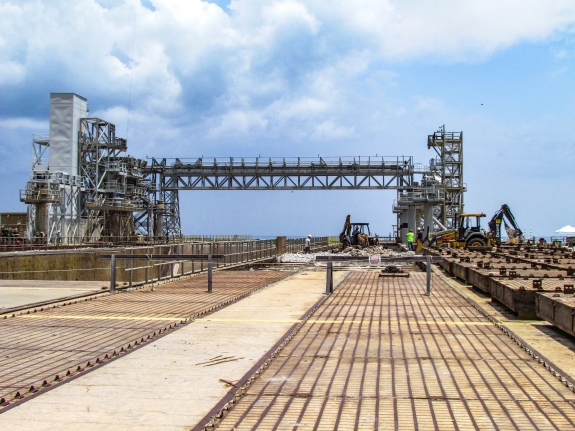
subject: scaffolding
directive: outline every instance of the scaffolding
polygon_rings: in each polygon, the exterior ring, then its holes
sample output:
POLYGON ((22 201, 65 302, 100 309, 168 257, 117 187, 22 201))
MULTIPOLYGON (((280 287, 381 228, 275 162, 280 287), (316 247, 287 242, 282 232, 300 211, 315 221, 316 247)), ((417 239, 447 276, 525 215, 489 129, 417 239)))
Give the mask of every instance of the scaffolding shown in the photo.
POLYGON ((396 237, 402 240, 405 236, 408 230, 422 229, 424 237, 430 232, 451 229, 456 225, 457 215, 463 213, 463 198, 466 187, 463 181, 463 132, 445 132, 445 126, 441 126, 438 131, 428 136, 428 149, 433 148, 438 156, 430 160, 429 166, 423 167, 418 172, 422 174, 421 183, 414 183, 413 187, 398 188, 397 197, 392 206, 392 210, 397 216, 396 237), (425 196, 425 201, 418 197, 425 196))
POLYGON ((141 168, 146 166, 146 161, 123 155, 127 148, 127 140, 116 137, 115 125, 99 118, 87 118, 87 100, 73 93, 52 93, 50 97, 50 133, 34 135, 32 141, 32 167, 30 179, 20 194, 21 201, 28 204, 28 237, 41 236, 52 239, 56 237, 80 239, 88 241, 109 237, 121 242, 136 237, 133 214, 147 209, 149 202, 149 184, 145 180, 141 168))
POLYGON ((142 182, 144 177, 140 169, 147 162, 128 156, 121 156, 127 149, 127 143, 125 139, 116 137, 114 124, 108 122, 98 118, 82 118, 80 122, 80 170, 86 181, 86 187, 82 197, 82 217, 85 221, 85 226, 83 232, 84 240, 88 241, 90 238, 113 237, 125 240, 136 235, 133 219, 133 213, 144 209, 147 205, 147 189, 142 182))
POLYGON ((463 213, 464 203, 464 193, 466 190, 466 186, 463 181, 463 132, 445 132, 445 124, 438 131, 428 136, 428 149, 433 148, 438 156, 430 161, 430 174, 440 182, 444 193, 444 200, 436 205, 434 209, 434 213, 438 229, 450 229, 455 228, 457 220, 457 215, 463 213))
POLYGON ((25 189, 20 191, 20 200, 28 205, 28 221, 26 230, 28 237, 44 235, 49 238, 56 238, 58 231, 62 235, 68 237, 77 236, 79 231, 79 196, 84 187, 83 177, 62 172, 50 172, 49 167, 50 146, 48 134, 34 134, 32 140, 32 167, 29 180, 25 189))

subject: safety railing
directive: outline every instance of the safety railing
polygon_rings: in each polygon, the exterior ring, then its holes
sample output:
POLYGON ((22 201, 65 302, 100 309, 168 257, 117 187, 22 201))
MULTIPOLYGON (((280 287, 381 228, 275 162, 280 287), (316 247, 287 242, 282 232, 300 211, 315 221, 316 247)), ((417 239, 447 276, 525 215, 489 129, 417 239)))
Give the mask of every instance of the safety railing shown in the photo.
MULTIPOLYGON (((209 244, 218 243, 220 247, 226 247, 237 248, 232 244, 255 242, 259 244, 263 243, 272 242, 275 248, 276 238, 257 240, 252 239, 251 235, 210 235, 171 237, 147 237, 142 235, 108 236, 87 239, 82 236, 57 236, 57 232, 48 237, 45 233, 40 233, 36 236, 31 238, 22 237, 20 231, 18 235, 0 236, 0 252, 59 250, 82 248, 114 248, 137 247, 160 245, 183 244, 209 244)), ((305 238, 288 238, 286 242, 286 252, 296 253, 303 250, 305 245, 305 238)), ((311 244, 311 250, 329 246, 328 237, 313 237, 311 244)))
POLYGON ((213 269, 230 267, 271 260, 277 255, 276 238, 266 240, 238 241, 203 243, 169 244, 149 245, 134 247, 103 248, 102 250, 80 250, 76 253, 64 253, 45 256, 38 255, 28 270, 21 269, 18 259, 28 259, 29 253, 12 254, 4 260, 0 258, 0 279, 81 280, 103 281, 109 279, 110 268, 93 262, 99 255, 114 253, 137 256, 136 261, 117 261, 117 282, 131 286, 135 283, 148 283, 185 275, 195 274, 207 270, 207 262, 183 260, 184 257, 192 255, 223 255, 221 259, 213 263, 213 269), (148 260, 148 256, 161 255, 174 257, 170 262, 148 260), (182 255, 182 262, 177 258, 182 255), (86 265, 89 261, 94 263, 86 265))
POLYGON ((173 260, 168 262, 149 260, 139 261, 127 260, 119 264, 116 268, 124 271, 127 275, 127 283, 130 287, 135 282, 149 283, 192 274, 200 273, 208 270, 208 263, 204 260, 194 260, 186 259, 178 260, 178 255, 184 256, 193 255, 218 255, 222 257, 212 263, 214 269, 230 267, 262 261, 272 258, 277 254, 276 239, 266 240, 236 241, 205 243, 173 244, 144 247, 135 247, 125 251, 133 255, 141 255, 150 256, 157 255, 172 256, 173 260))
MULTIPOLYGON (((304 250, 306 238, 286 238, 286 253, 296 253, 300 252, 304 250)), ((322 248, 328 247, 329 243, 329 237, 312 237, 310 247, 312 251, 322 248)))

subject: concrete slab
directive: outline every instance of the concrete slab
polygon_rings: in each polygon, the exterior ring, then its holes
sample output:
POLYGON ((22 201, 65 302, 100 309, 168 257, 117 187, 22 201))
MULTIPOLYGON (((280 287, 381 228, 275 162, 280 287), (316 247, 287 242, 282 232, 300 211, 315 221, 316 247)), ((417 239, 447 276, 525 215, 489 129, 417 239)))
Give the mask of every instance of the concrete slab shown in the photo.
MULTIPOLYGON (((46 430, 187 430, 196 425, 229 390, 230 386, 219 379, 235 382, 248 372, 258 361, 300 318, 314 304, 321 298, 325 288, 325 272, 310 272, 297 274, 203 319, 198 320, 134 352, 88 374, 43 394, 0 415, 0 429, 6 431, 23 429, 46 430)), ((336 283, 347 274, 337 271, 334 275, 336 283)))
POLYGON ((32 280, 0 280, 0 312, 4 309, 56 299, 86 293, 98 291, 102 291, 102 287, 105 287, 106 283, 101 281, 54 281, 32 280))

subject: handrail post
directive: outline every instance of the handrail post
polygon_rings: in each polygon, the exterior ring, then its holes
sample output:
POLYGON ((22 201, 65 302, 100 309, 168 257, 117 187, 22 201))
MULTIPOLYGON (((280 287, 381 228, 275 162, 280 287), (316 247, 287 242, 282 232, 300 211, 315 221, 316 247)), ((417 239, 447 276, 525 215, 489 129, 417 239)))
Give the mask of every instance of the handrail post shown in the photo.
POLYGON ((115 292, 116 276, 116 258, 114 254, 111 255, 110 264, 110 293, 111 293, 115 292))
POLYGON ((208 257, 208 293, 212 293, 212 256, 211 253, 208 257))
MULTIPOLYGON (((133 260, 130 260, 130 264, 129 281, 129 287, 132 288, 133 282, 133 260)), ((130 254, 132 255, 134 254, 134 250, 133 246, 130 250, 130 254)))
POLYGON ((426 269, 427 271, 426 296, 430 296, 431 294, 432 283, 431 282, 431 256, 426 256, 426 269))

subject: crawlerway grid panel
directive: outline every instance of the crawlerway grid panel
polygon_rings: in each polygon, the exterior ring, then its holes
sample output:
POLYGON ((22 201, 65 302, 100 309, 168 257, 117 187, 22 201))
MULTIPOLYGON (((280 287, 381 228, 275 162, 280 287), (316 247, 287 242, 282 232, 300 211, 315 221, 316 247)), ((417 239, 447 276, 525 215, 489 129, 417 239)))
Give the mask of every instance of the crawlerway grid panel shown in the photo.
POLYGON ((441 280, 433 277, 434 292, 431 297, 425 297, 425 274, 411 273, 409 278, 381 278, 375 273, 353 272, 302 328, 220 425, 220 429, 253 430, 473 430, 566 430, 575 428, 575 394, 563 385, 441 280))
POLYGON ((214 272, 213 277, 213 293, 207 293, 207 275, 200 276, 155 286, 153 291, 149 288, 67 303, 59 307, 37 310, 0 320, 0 398, 10 403, 41 389, 44 382, 53 383, 56 376, 64 378, 68 372, 75 375, 87 366, 114 356, 138 343, 145 342, 196 315, 215 309, 239 299, 258 289, 285 278, 293 273, 289 271, 235 271, 231 272, 214 272))

